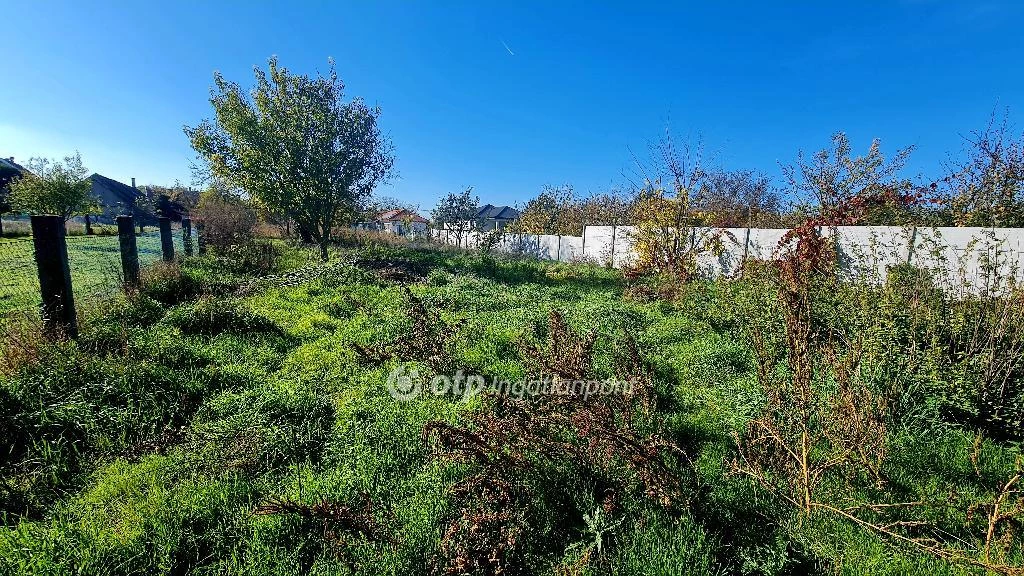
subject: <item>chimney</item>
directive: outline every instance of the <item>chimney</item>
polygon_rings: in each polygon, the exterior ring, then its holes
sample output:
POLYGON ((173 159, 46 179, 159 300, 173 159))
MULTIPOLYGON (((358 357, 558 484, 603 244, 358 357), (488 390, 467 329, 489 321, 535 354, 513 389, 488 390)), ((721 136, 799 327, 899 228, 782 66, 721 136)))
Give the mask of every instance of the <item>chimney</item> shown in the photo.
POLYGON ((136 180, 133 176, 131 179, 131 185, 134 189, 136 186, 136 180))

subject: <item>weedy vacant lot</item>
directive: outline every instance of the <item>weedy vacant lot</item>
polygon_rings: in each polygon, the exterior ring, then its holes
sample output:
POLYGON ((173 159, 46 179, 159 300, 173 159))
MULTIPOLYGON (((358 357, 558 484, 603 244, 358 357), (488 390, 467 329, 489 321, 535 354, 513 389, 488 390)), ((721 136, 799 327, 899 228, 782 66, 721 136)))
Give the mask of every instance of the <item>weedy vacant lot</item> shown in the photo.
POLYGON ((744 280, 675 284, 668 294, 661 278, 628 279, 596 266, 542 263, 424 248, 361 246, 336 250, 328 264, 316 263, 300 250, 288 247, 265 269, 213 256, 148 269, 143 292, 85 320, 79 340, 47 344, 29 325, 8 326, 0 384, 0 570, 17 573, 502 574, 925 574, 1008 573, 1021 564, 1018 441, 1020 437, 1019 337, 1002 319, 1020 313, 1013 298, 953 301, 911 269, 881 287, 781 282, 787 271, 752 267, 744 280), (395 368, 425 376, 461 372, 493 379, 627 379, 634 385, 621 394, 540 396, 432 394, 397 401, 387 384, 395 368))

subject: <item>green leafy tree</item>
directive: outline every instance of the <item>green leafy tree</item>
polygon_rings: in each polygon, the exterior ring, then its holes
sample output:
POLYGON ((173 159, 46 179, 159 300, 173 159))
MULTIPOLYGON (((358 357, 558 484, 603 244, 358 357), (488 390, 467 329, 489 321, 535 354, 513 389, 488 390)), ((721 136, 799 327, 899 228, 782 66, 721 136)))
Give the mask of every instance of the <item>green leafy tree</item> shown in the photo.
POLYGON ((445 229, 455 235, 456 243, 460 243, 464 236, 479 226, 476 217, 479 207, 479 198, 472 195, 472 187, 469 187, 461 193, 451 193, 441 199, 431 214, 434 226, 445 229))
POLYGON ((614 189, 609 191, 593 194, 582 201, 579 205, 579 222, 577 235, 582 235, 584 227, 588 225, 624 225, 630 223, 631 211, 631 199, 620 190, 614 189))
POLYGON ((92 194, 92 183, 86 176, 88 171, 82 163, 81 156, 77 154, 66 157, 61 161, 53 161, 43 158, 32 158, 27 165, 28 173, 10 184, 10 200, 12 208, 16 211, 32 214, 50 214, 62 216, 65 221, 77 215, 97 214, 100 210, 98 199, 92 194))
POLYGON ((581 235, 583 226, 581 215, 581 202, 576 198, 572 185, 566 184, 561 186, 545 185, 541 192, 534 198, 527 202, 521 213, 520 218, 511 225, 510 230, 528 234, 546 234, 581 235))
POLYGON ((344 86, 337 76, 332 62, 327 76, 310 77, 291 73, 271 57, 268 72, 255 68, 256 84, 250 97, 236 84, 215 73, 215 87, 211 99, 216 118, 184 129, 193 147, 208 164, 213 175, 248 193, 259 209, 294 220, 304 239, 315 241, 325 261, 333 227, 357 220, 361 206, 377 185, 391 177, 394 160, 392 146, 378 126, 379 108, 367 106, 360 98, 344 101, 344 86))

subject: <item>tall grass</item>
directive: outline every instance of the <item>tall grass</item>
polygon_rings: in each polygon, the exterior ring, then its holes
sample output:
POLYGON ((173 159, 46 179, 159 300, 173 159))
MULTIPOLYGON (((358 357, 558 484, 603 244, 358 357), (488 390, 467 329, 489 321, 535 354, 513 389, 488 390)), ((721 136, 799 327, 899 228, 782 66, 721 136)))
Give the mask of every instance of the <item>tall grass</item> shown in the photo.
MULTIPOLYGON (((30 324, 11 332, 0 378, 0 507, 0 571, 19 573, 317 573, 418 574, 505 573, 590 574, 783 574, 882 573, 963 574, 1022 563, 1016 525, 1016 440, 985 427, 1002 421, 966 418, 951 408, 971 405, 962 393, 983 365, 966 361, 955 342, 1008 342, 965 339, 977 319, 995 327, 995 313, 903 282, 876 286, 811 284, 807 339, 814 419, 803 430, 820 433, 810 457, 827 459, 837 450, 849 456, 813 484, 810 513, 737 468, 752 422, 787 424, 784 411, 794 372, 784 301, 770 267, 734 281, 694 281, 662 299, 631 291, 618 272, 599 267, 529 261, 361 239, 337 248, 327 265, 296 248, 282 247, 274 266, 253 273, 215 254, 146 270, 143 289, 83 318, 79 340, 52 342, 34 337, 30 324), (424 394, 401 402, 388 393, 388 375, 398 367, 426 375, 457 369, 491 378, 636 378, 634 395, 608 398, 526 398, 424 394), (881 423, 855 444, 838 436, 868 405, 881 423), (845 343, 855 344, 857 362, 849 363, 845 343), (878 440, 881 453, 856 453, 878 440), (849 515, 823 513, 821 502, 849 515)), ((772 454, 758 454, 773 486, 804 486, 772 454)))

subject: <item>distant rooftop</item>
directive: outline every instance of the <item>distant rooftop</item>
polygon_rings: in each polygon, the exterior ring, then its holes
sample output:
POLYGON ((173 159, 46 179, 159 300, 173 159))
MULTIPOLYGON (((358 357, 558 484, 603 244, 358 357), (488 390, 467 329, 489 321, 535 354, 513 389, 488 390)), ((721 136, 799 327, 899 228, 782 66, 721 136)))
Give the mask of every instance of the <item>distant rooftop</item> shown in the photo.
POLYGON ((476 215, 477 219, 492 220, 513 220, 520 218, 520 213, 515 209, 509 206, 496 206, 488 204, 479 209, 476 215))
POLYGON ((384 212, 379 215, 379 221, 400 221, 405 220, 407 216, 412 222, 427 223, 429 222, 427 220, 415 213, 404 209, 397 209, 384 212))
POLYGON ((20 172, 27 172, 27 169, 22 166, 14 161, 14 157, 9 157, 7 158, 0 158, 0 169, 11 170, 16 170, 20 172))

